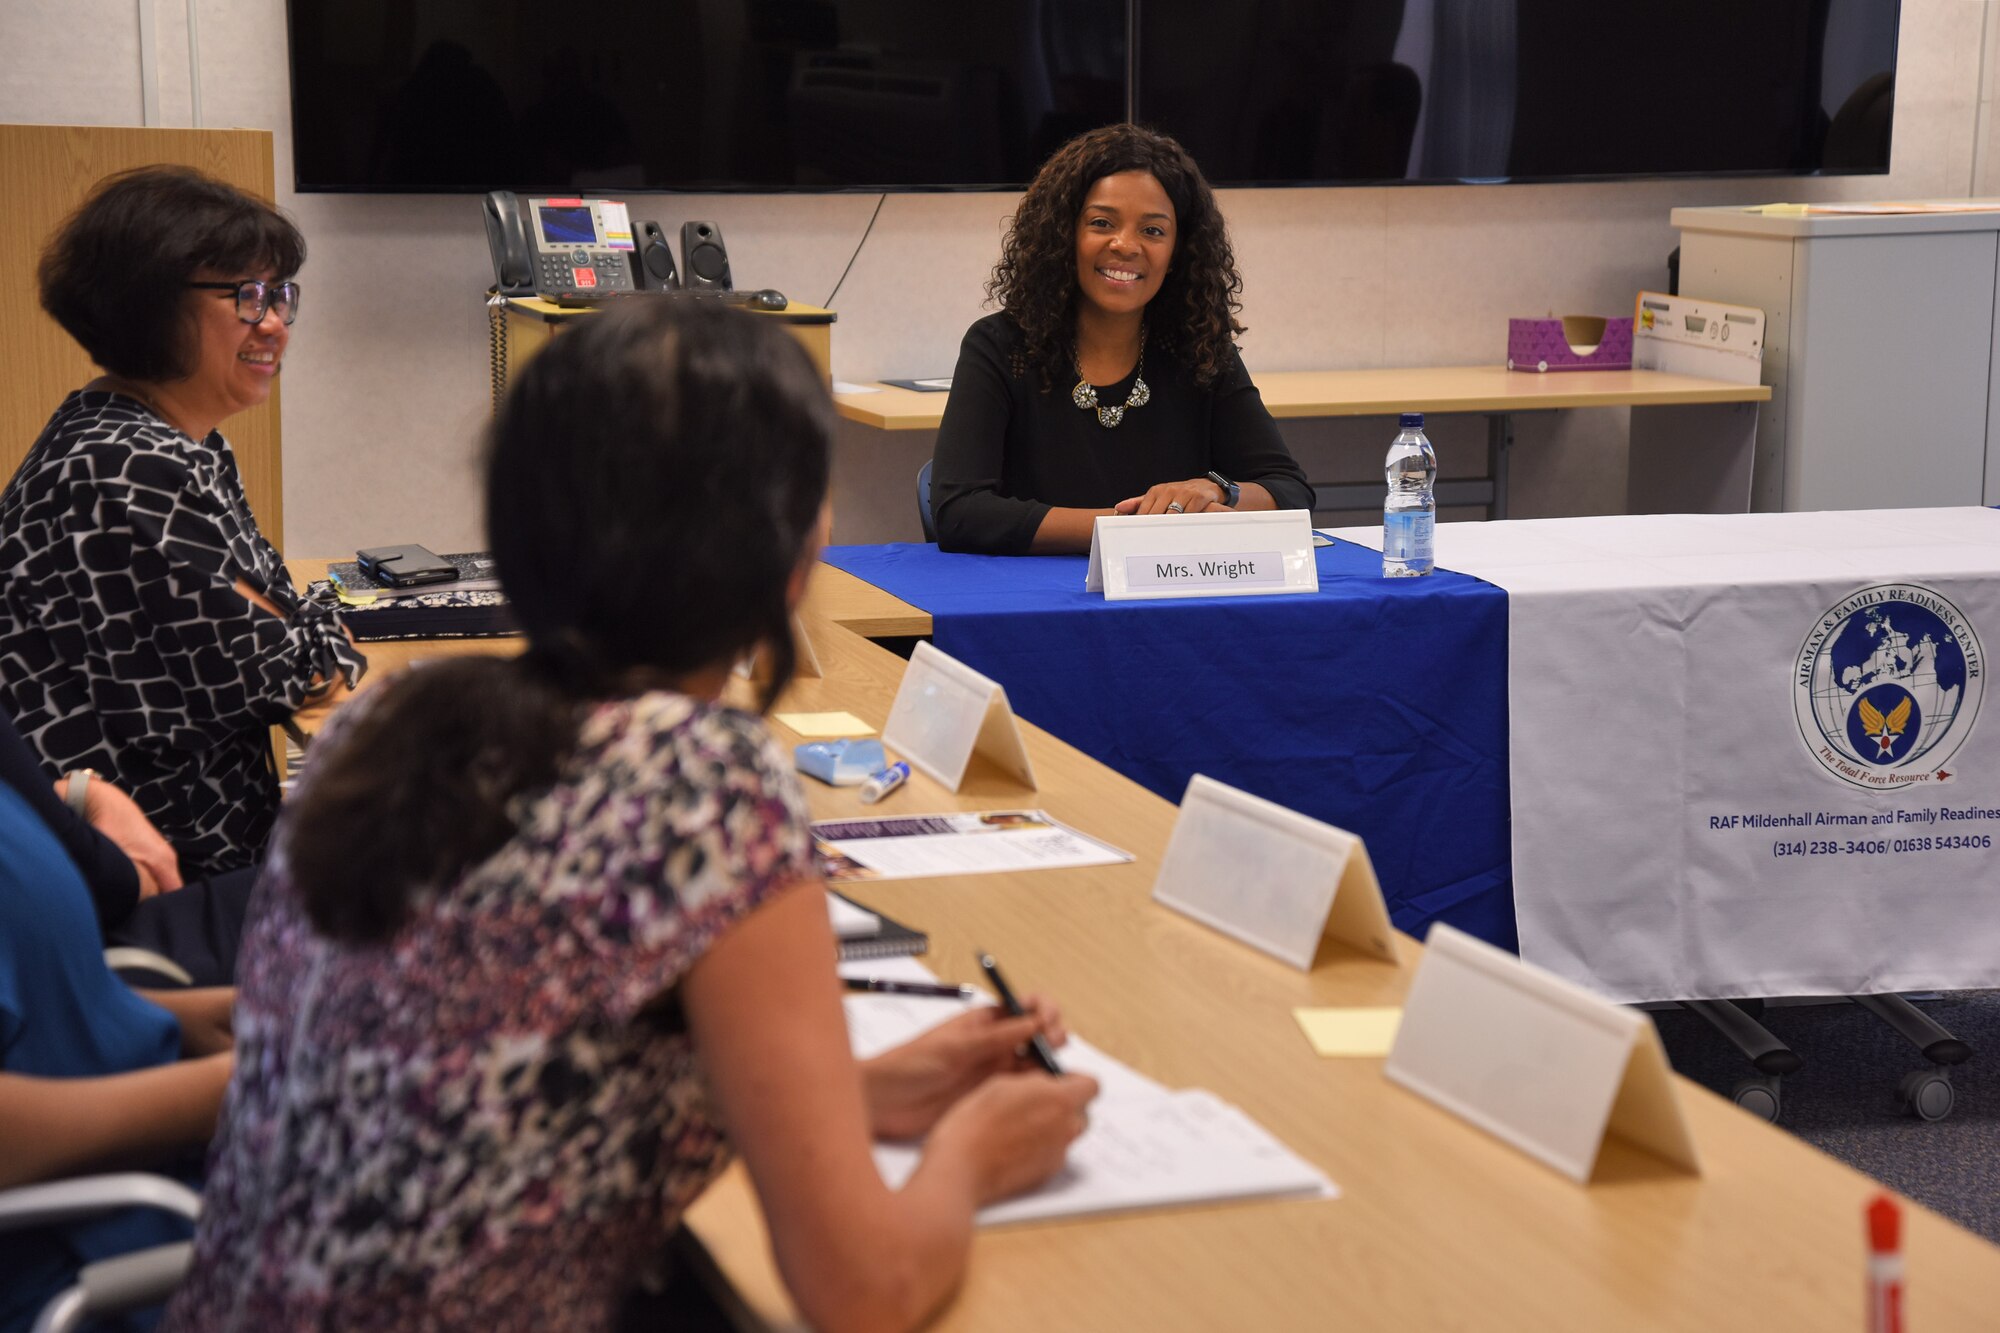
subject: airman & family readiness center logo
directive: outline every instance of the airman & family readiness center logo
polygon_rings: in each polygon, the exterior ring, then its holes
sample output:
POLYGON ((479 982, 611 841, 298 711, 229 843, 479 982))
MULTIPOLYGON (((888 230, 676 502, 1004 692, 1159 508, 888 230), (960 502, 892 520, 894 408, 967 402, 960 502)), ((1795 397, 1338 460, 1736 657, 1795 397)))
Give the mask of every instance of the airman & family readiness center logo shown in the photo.
POLYGON ((1983 655, 1978 638, 1958 607, 1935 591, 1912 584, 1887 584, 1856 591, 1819 617, 1799 650, 1794 678, 1795 712, 1806 747, 1830 773, 1856 786, 1878 790, 1946 780, 1955 775, 1945 767, 1973 729, 1982 695, 1983 655))

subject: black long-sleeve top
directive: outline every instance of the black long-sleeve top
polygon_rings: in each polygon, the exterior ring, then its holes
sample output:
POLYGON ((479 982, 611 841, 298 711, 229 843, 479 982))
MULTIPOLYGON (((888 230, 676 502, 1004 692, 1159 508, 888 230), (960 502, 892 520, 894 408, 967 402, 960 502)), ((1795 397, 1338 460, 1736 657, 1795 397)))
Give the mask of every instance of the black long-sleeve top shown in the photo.
MULTIPOLYGON (((1025 363, 1022 334, 1004 311, 978 320, 964 338, 935 447, 931 495, 940 547, 946 551, 1025 554, 1050 507, 1108 508, 1159 483, 1201 477, 1212 469, 1234 481, 1258 483, 1271 493, 1279 508, 1312 508, 1313 493, 1234 350, 1229 364, 1210 388, 1198 388, 1188 370, 1157 343, 1147 346, 1142 372, 1152 394, 1148 404, 1127 410, 1120 425, 1109 429, 1070 399, 1071 384, 1056 382, 1044 391, 1040 370, 1025 363)), ((1140 370, 1111 386, 1095 386, 1100 405, 1124 404, 1140 370)))
POLYGON ((110 927, 127 917, 139 900, 139 878, 133 863, 117 845, 69 808, 55 793, 52 784, 44 775, 38 757, 6 714, 0 711, 0 783, 16 791, 55 836, 82 875, 95 904, 101 926, 110 927))
POLYGON ((126 790, 178 852, 183 872, 193 878, 256 862, 280 808, 268 729, 297 711, 320 682, 357 680, 366 665, 331 609, 300 600, 280 555, 263 536, 245 498, 232 453, 219 431, 195 441, 135 398, 86 389, 68 396, 0 495, 0 703, 50 775, 85 766, 100 770, 126 790), (271 616, 236 593, 240 580, 282 613, 271 616))

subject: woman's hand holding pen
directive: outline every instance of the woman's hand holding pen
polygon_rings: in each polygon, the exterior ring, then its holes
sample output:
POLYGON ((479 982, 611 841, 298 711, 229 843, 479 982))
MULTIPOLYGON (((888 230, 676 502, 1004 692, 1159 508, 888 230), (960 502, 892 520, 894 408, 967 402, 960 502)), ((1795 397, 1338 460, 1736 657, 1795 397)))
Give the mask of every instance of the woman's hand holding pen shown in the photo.
POLYGON ((1098 1083, 1088 1075, 1068 1074, 1056 1078, 1037 1068, 1026 1072, 995 1074, 957 1102, 939 1119, 926 1144, 925 1163, 956 1160, 972 1172, 968 1183, 977 1207, 1030 1190, 1064 1167, 1068 1147, 1088 1126, 1087 1108, 1098 1092, 1098 1083))
POLYGON ((1148 515, 1166 513, 1199 513, 1211 509, 1226 510, 1225 495, 1221 486, 1205 477, 1157 484, 1141 495, 1121 501, 1115 506, 1115 512, 1122 515, 1148 515))
POLYGON ((1037 996, 1029 998, 1020 1017, 1010 1017, 998 1006, 981 1006, 929 1030, 905 1044, 863 1063, 862 1070, 873 1135, 882 1139, 907 1140, 924 1137, 953 1105, 994 1076, 1036 1068, 1022 1053, 1031 1038, 1039 1034, 1056 1047, 1067 1040, 1059 1008, 1037 996))

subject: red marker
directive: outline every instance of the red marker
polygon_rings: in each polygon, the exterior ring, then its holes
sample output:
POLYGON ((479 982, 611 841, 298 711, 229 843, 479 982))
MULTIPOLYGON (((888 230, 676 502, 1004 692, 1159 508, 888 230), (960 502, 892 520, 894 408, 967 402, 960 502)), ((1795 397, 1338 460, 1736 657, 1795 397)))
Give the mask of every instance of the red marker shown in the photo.
POLYGON ((1866 1209, 1870 1249, 1867 1274, 1867 1306, 1866 1327, 1869 1333, 1904 1333, 1904 1265, 1900 1242, 1900 1208, 1887 1194, 1877 1196, 1866 1209))

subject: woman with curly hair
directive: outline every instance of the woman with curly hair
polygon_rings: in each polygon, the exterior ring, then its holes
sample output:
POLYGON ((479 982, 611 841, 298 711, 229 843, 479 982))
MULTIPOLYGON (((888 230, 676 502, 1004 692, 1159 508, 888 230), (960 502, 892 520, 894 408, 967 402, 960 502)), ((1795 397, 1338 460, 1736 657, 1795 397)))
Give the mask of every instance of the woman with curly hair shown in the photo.
POLYGON ((964 339, 935 449, 931 497, 940 546, 947 551, 1045 554, 1086 551, 1096 516, 1311 507, 1312 490, 1288 452, 1234 345, 1241 286, 1223 219, 1197 166, 1174 139, 1122 123, 1071 140, 1045 164, 1019 203, 987 291, 1002 309, 974 324, 964 339))

